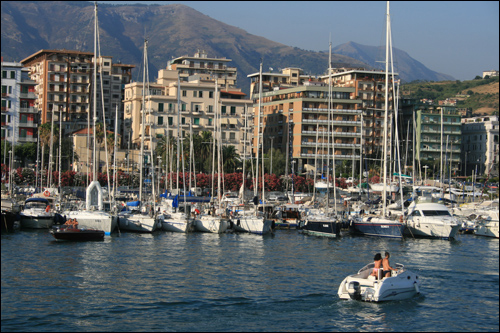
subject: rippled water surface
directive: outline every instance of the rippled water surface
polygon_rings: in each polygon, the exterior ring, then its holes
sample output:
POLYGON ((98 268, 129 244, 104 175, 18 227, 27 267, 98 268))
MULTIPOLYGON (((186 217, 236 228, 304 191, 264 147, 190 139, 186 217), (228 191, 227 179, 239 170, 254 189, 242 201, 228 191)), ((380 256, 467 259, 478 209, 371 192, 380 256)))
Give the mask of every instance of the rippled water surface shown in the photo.
POLYGON ((294 231, 277 231, 274 236, 259 236, 244 234, 178 234, 157 232, 152 235, 124 233, 107 236, 104 242, 72 243, 55 242, 47 231, 22 231, 12 234, 3 234, 1 240, 1 331, 276 331, 499 331, 499 240, 461 234, 456 241, 408 239, 404 241, 345 236, 337 239, 326 239, 302 235, 294 231), (377 304, 338 300, 337 289, 342 279, 372 261, 375 252, 391 251, 391 263, 402 263, 419 274, 422 283, 420 296, 411 300, 377 304))

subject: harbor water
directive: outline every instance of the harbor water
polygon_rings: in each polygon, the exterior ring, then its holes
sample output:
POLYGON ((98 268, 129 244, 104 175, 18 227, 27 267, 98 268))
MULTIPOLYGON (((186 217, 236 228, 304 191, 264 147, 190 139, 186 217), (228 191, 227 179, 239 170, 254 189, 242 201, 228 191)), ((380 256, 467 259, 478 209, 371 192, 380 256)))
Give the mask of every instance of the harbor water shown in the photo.
POLYGON ((499 331, 499 240, 483 238, 473 235, 459 235, 456 240, 405 239, 401 240, 345 236, 334 239, 307 236, 294 231, 279 230, 269 237, 246 234, 178 234, 159 232, 152 234, 123 233, 106 236, 104 241, 80 243, 56 242, 46 230, 34 231, 21 231, 1 235, 1 331, 229 331, 455 331, 499 331), (338 298, 337 289, 342 280, 373 260, 375 252, 391 252, 391 263, 401 263, 418 274, 421 281, 421 295, 410 300, 384 303, 366 303, 338 298))

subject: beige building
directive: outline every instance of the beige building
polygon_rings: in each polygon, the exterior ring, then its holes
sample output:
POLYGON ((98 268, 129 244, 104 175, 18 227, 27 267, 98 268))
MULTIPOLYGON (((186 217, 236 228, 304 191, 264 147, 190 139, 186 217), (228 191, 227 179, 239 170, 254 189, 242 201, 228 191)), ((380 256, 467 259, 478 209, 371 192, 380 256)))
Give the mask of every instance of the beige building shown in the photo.
MULTIPOLYGON (((214 123, 215 112, 220 112, 223 145, 234 145, 240 155, 244 152, 245 114, 245 109, 250 107, 251 102, 239 89, 227 87, 223 84, 224 80, 217 80, 218 86, 216 94, 215 80, 208 74, 196 74, 180 80, 180 88, 178 82, 179 71, 175 70, 162 69, 159 72, 157 81, 149 84, 149 90, 145 95, 146 107, 144 130, 145 149, 156 148, 157 140, 166 135, 176 138, 180 130, 182 136, 186 136, 191 129, 194 135, 206 131, 213 132, 215 128, 214 123), (180 104, 178 100, 178 94, 180 89, 180 104), (216 105, 216 95, 218 95, 218 104, 216 105)), ((125 97, 124 101, 125 121, 124 146, 133 149, 140 149, 142 126, 142 115, 141 111, 143 87, 143 82, 134 82, 125 86, 125 97)), ((247 128, 247 133, 251 136, 251 131, 247 128)), ((250 116, 249 123, 253 120, 250 116)))
POLYGON ((209 57, 205 51, 199 51, 193 56, 182 56, 171 60, 167 66, 167 70, 178 70, 182 79, 187 80, 188 77, 197 74, 209 74, 213 77, 217 77, 219 84, 225 87, 235 87, 237 78, 237 69, 234 67, 229 67, 227 64, 233 60, 224 57, 220 58, 214 57, 209 57))

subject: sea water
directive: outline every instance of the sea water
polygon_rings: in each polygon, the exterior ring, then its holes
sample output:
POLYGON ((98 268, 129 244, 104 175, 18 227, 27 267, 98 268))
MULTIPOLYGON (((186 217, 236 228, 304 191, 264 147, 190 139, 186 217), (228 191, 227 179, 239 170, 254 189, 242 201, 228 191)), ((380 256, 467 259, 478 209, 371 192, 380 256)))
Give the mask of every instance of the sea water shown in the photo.
POLYGON ((499 331, 499 240, 459 234, 456 240, 405 239, 401 240, 343 236, 336 239, 307 236, 295 231, 277 231, 271 237, 246 234, 181 234, 158 232, 152 234, 116 233, 99 242, 56 242, 47 230, 23 231, 1 235, 1 331, 165 331, 378 331, 499 331), (382 303, 368 303, 338 299, 337 290, 342 280, 373 260, 375 253, 390 251, 392 264, 401 263, 418 274, 421 281, 421 295, 410 300, 382 303))

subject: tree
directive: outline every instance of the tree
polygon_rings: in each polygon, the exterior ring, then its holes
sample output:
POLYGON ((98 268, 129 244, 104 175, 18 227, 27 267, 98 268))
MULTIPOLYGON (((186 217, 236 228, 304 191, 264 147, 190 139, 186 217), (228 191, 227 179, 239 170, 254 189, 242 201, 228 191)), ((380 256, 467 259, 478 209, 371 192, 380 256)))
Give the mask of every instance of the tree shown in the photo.
POLYGON ((95 125, 94 141, 95 140, 96 140, 98 144, 98 157, 96 162, 98 167, 96 170, 99 172, 100 166, 100 150, 101 146, 104 141, 104 127, 103 123, 100 122, 95 125))
POLYGON ((235 146, 230 145, 228 146, 223 146, 222 150, 223 160, 223 164, 224 172, 228 173, 235 172, 241 162, 239 158, 239 155, 237 154, 235 146))

